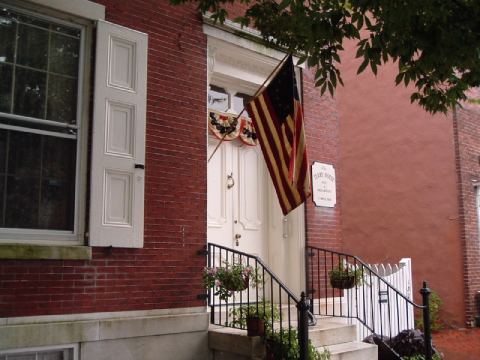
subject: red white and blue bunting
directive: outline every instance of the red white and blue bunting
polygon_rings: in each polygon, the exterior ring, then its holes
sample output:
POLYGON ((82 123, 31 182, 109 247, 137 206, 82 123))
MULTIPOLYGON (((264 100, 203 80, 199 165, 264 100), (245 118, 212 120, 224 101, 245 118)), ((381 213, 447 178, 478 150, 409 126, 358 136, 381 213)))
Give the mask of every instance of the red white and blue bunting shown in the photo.
POLYGON ((240 119, 236 120, 237 115, 233 114, 224 113, 209 109, 208 112, 209 113, 208 124, 210 130, 220 141, 225 135, 224 141, 231 141, 238 138, 247 145, 254 146, 258 145, 258 138, 251 119, 242 116, 240 119))

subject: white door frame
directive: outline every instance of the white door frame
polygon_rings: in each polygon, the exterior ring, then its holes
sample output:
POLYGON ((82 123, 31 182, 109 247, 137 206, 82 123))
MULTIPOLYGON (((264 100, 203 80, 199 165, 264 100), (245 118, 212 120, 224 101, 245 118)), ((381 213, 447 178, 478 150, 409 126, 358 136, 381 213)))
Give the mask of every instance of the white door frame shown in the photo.
MULTIPOLYGON (((246 93, 254 93, 273 70, 277 63, 285 55, 277 51, 274 51, 254 42, 219 29, 204 24, 204 31, 208 36, 208 82, 226 88, 234 88, 246 93)), ((263 259, 279 277, 294 293, 299 295, 305 288, 305 209, 303 204, 288 215, 285 222, 272 184, 270 179, 266 196, 268 204, 268 221, 266 258, 263 259)))

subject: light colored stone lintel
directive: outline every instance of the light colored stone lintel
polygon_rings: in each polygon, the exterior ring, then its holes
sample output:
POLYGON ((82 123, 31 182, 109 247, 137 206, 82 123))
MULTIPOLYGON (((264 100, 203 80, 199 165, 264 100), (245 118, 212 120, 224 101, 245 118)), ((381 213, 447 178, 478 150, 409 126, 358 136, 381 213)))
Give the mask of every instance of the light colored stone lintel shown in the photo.
POLYGON ((0 259, 34 259, 38 260, 47 259, 76 260, 90 260, 92 257, 92 252, 90 247, 86 246, 51 245, 18 244, 13 244, 6 243, 4 244, 0 244, 0 259))

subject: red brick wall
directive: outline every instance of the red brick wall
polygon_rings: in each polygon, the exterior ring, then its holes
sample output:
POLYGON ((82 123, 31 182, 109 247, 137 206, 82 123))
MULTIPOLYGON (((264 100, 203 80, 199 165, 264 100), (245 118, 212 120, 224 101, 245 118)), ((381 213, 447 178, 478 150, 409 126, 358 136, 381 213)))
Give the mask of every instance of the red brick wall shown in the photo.
POLYGON ((341 165, 342 187, 342 238, 345 249, 370 263, 396 263, 402 258, 412 258, 413 290, 417 303, 421 301, 418 292, 424 280, 444 301, 441 317, 448 324, 464 326, 463 261, 458 213, 458 201, 452 117, 439 114, 432 116, 417 105, 409 103, 413 87, 395 86, 395 76, 398 71, 398 64, 389 63, 382 66, 376 76, 369 69, 357 76, 361 60, 355 58, 355 48, 353 42, 346 42, 341 67, 345 87, 339 88, 341 165))
POLYGON ((480 248, 477 207, 476 198, 476 189, 475 185, 480 185, 480 112, 478 107, 468 106, 465 109, 458 108, 454 117, 455 142, 456 164, 458 179, 458 187, 460 210, 461 239, 463 248, 464 291, 467 323, 472 321, 474 316, 478 315, 475 305, 475 294, 480 292, 480 248))
POLYGON ((341 202, 340 185, 340 178, 338 169, 339 163, 339 129, 337 105, 336 101, 328 95, 320 97, 320 90, 314 86, 314 73, 308 70, 303 72, 304 105, 305 123, 307 138, 308 159, 310 164, 315 161, 332 164, 336 171, 336 188, 337 202, 335 208, 316 207, 311 198, 307 200, 306 213, 307 243, 313 246, 322 247, 335 250, 341 250, 342 244, 341 238, 340 217, 341 202))
MULTIPOLYGON (((0 317, 150 309, 201 306, 205 303, 196 299, 197 294, 204 292, 201 286, 201 270, 206 260, 195 252, 206 243, 206 47, 206 38, 202 32, 202 21, 193 6, 172 7, 165 1, 132 0, 128 1, 99 0, 106 8, 106 20, 149 34, 146 155, 145 232, 144 249, 94 248, 92 261, 33 261, 21 260, 0 262, 0 317)), ((335 103, 330 97, 320 98, 318 89, 314 89, 312 75, 307 71, 304 79, 305 97, 305 110, 309 160, 338 164, 338 128, 335 103)), ((340 210, 337 175, 337 205, 335 209, 315 208, 309 198, 307 208, 307 238, 312 245, 340 248, 339 222, 340 210)))
POLYGON ((106 20, 149 34, 146 155, 145 242, 144 249, 111 249, 94 248, 92 261, 0 261, 0 316, 22 316, 33 315, 201 306, 204 302, 196 300, 196 295, 203 292, 200 284, 201 270, 206 260, 195 252, 205 244, 206 230, 206 39, 201 29, 202 23, 193 6, 172 7, 165 1, 151 1, 133 0, 127 1, 103 0, 98 2, 106 5, 106 20))

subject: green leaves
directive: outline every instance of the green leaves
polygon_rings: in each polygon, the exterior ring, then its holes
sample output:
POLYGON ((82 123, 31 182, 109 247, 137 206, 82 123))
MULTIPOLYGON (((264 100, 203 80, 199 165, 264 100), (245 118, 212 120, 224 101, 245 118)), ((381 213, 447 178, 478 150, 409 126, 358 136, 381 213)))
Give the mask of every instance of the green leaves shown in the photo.
POLYGON ((429 1, 407 0, 398 1, 384 0, 279 0, 259 0, 255 2, 248 0, 170 0, 174 5, 194 1, 202 13, 211 12, 213 21, 223 22, 228 16, 226 6, 236 1, 248 5, 245 14, 234 20, 244 26, 251 26, 261 31, 264 44, 300 54, 299 64, 306 63, 309 67, 318 69, 315 74, 315 83, 323 95, 327 90, 332 96, 337 85, 343 83, 337 68, 340 61, 343 42, 348 39, 358 40, 356 56, 362 60, 358 74, 368 70, 376 74, 379 67, 389 61, 398 61, 399 71, 395 79, 396 85, 415 86, 410 99, 433 113, 447 111, 466 98, 465 92, 469 87, 480 86, 480 2, 463 0, 453 1, 435 0, 429 1))

